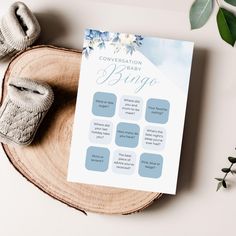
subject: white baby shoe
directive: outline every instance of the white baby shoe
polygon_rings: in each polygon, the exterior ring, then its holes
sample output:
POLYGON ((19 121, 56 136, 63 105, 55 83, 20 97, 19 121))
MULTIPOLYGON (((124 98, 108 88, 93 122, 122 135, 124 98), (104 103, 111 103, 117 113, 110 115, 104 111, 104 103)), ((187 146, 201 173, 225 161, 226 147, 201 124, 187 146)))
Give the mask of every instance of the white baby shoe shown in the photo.
POLYGON ((52 90, 50 86, 46 84, 32 80, 24 78, 14 78, 9 81, 7 95, 0 109, 0 142, 7 144, 28 145, 32 142, 36 132, 39 126, 47 112, 51 106, 54 99, 54 95, 52 90))
POLYGON ((11 6, 9 10, 2 18, 0 22, 0 60, 7 55, 26 49, 28 46, 32 45, 39 35, 41 30, 38 22, 36 18, 30 10, 24 3, 20 2, 16 2, 11 6))

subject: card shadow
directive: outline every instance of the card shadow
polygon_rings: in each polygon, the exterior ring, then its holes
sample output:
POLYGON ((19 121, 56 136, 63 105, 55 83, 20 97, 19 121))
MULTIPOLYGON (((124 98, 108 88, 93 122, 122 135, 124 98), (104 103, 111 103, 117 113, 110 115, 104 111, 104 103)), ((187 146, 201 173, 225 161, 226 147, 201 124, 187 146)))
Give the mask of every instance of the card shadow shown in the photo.
POLYGON ((202 48, 195 48, 193 56, 192 68, 191 73, 191 77, 189 87, 188 100, 187 105, 185 122, 180 163, 178 179, 177 191, 176 195, 170 195, 164 194, 150 206, 144 211, 157 211, 161 209, 174 202, 181 197, 181 195, 192 190, 194 188, 194 184, 196 180, 196 176, 197 160, 196 158, 197 154, 198 141, 199 133, 201 122, 201 110, 204 98, 204 83, 206 80, 206 73, 209 56, 208 51, 202 48))
POLYGON ((36 43, 38 44, 53 45, 60 47, 65 47, 64 43, 62 39, 66 37, 70 34, 67 22, 64 16, 60 13, 56 11, 51 10, 47 10, 49 11, 35 13, 35 15, 41 27, 41 33, 39 38, 36 43))

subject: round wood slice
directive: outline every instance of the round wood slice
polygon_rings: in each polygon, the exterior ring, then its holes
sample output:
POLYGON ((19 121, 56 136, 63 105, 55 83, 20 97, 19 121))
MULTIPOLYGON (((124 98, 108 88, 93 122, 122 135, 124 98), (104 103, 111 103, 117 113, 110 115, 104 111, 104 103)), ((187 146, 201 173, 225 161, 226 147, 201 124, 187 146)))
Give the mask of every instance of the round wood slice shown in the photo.
POLYGON ((34 142, 29 147, 14 147, 3 145, 3 148, 10 161, 19 172, 37 187, 52 197, 70 206, 82 211, 87 211, 111 214, 127 214, 135 212, 145 208, 162 195, 159 193, 147 192, 83 184, 71 183, 66 180, 70 146, 78 83, 80 71, 81 57, 81 53, 77 51, 52 47, 53 46, 37 46, 17 55, 10 63, 4 77, 3 83, 2 102, 7 93, 7 82, 12 76, 27 77, 35 80, 47 82, 53 88, 55 95, 55 101, 36 134, 34 142))

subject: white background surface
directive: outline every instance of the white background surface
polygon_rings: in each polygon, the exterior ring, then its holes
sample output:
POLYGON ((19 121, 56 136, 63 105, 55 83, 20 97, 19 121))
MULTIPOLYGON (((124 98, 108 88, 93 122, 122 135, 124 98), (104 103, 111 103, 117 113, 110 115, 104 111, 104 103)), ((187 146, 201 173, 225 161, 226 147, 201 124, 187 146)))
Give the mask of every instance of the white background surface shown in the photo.
MULTIPOLYGON (((161 0, 119 0, 92 0, 81 1, 70 0, 38 1, 29 0, 25 1, 38 16, 42 29, 41 43, 73 48, 81 49, 83 30, 87 27, 97 28, 105 30, 138 33, 149 36, 158 36, 195 41, 195 48, 186 121, 177 194, 176 196, 164 196, 146 210, 140 213, 127 216, 111 216, 88 213, 87 216, 52 199, 24 179, 13 167, 1 150, 0 157, 0 236, 32 236, 67 235, 72 236, 85 235, 116 235, 175 235, 179 236, 220 235, 235 234, 236 188, 236 177, 230 178, 231 188, 225 191, 215 192, 216 183, 213 177, 221 177, 220 169, 228 164, 225 157, 235 154, 236 138, 236 50, 223 42, 219 37, 215 21, 216 7, 213 15, 205 27, 199 30, 193 31, 189 29, 188 13, 192 0, 165 1, 161 0)), ((5 0, 1 2, 0 15, 4 12, 13 1, 5 0)), ((0 68, 0 75, 2 79, 6 64, 1 63, 0 68)))

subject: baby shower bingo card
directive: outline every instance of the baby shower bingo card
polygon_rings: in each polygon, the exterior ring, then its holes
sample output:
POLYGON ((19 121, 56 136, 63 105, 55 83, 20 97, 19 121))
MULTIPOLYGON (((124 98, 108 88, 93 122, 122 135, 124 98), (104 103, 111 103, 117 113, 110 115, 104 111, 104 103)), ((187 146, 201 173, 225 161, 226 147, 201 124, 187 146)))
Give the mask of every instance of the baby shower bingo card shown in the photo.
POLYGON ((193 43, 191 42, 159 38, 147 37, 132 34, 107 32, 89 29, 85 33, 82 61, 73 131, 68 174, 68 181, 148 191, 175 194, 184 122, 193 49, 193 43))

